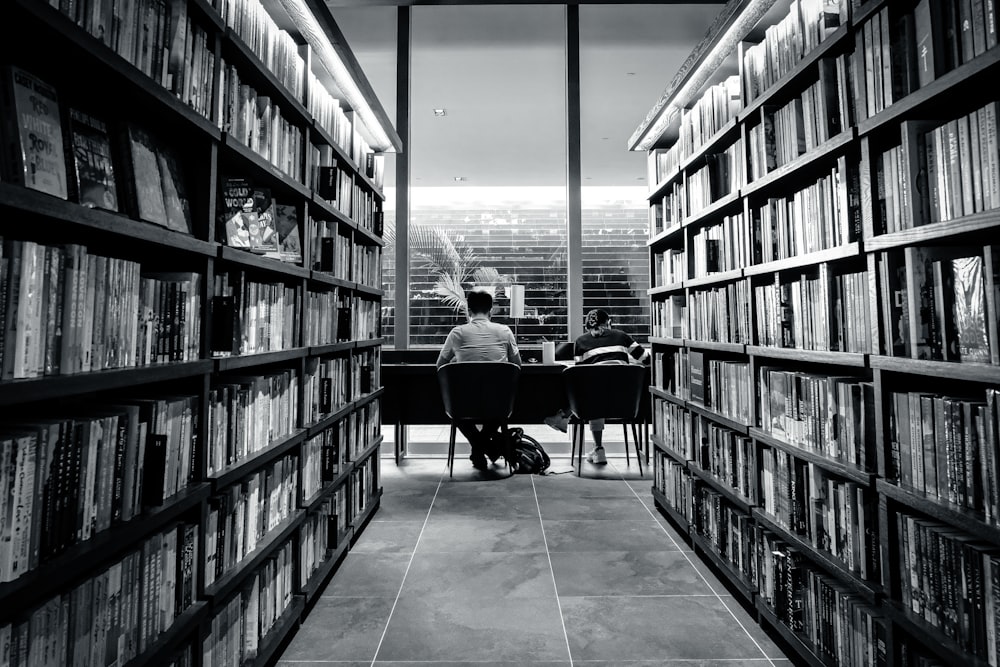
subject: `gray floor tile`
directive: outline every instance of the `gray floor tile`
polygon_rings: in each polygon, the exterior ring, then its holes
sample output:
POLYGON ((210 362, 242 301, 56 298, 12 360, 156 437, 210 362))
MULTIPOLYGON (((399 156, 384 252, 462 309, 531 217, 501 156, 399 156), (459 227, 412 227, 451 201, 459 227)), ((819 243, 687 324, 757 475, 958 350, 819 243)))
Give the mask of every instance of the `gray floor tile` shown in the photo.
POLYGON ((282 661, 319 661, 324 660, 355 661, 372 660, 379 644, 393 605, 393 598, 320 598, 282 656, 282 661))
POLYGON ((559 596, 628 596, 651 595, 712 595, 711 590, 683 553, 676 551, 586 551, 571 553, 550 553, 551 561, 559 596))
POLYGON ((567 520, 578 519, 619 521, 624 520, 639 520, 651 518, 649 512, 637 499, 624 497, 618 498, 582 498, 539 498, 539 503, 543 520, 567 520))
POLYGON ((408 490, 404 492, 390 493, 384 493, 381 499, 380 509, 377 515, 378 519, 384 521, 425 521, 435 495, 435 488, 430 488, 426 490, 408 490))
POLYGON ((514 520, 483 520, 479 519, 435 520, 433 515, 421 535, 418 550, 424 552, 545 552, 545 542, 540 521, 536 517, 514 520))
POLYGON ((515 475, 492 479, 475 478, 451 479, 447 478, 440 484, 439 497, 466 496, 489 496, 534 495, 531 476, 525 475, 515 475))
POLYGON ((384 597, 395 598, 403 581, 404 575, 412 554, 402 553, 365 553, 351 551, 348 555, 323 592, 322 596, 373 597, 384 597))
POLYGON ((538 519, 538 509, 534 495, 518 495, 516 496, 451 496, 439 497, 435 500, 430 519, 432 521, 466 519, 501 520, 519 520, 538 519))
POLYGON ((548 520, 543 523, 545 538, 550 552, 570 552, 620 550, 626 548, 631 551, 655 551, 678 550, 677 546, 653 518, 640 520, 622 521, 590 520, 548 520))
POLYGON ((484 601, 490 601, 500 598, 522 598, 555 597, 555 592, 548 556, 544 553, 436 553, 419 551, 415 554, 402 588, 401 597, 451 598, 468 597, 484 601))
POLYGON ((377 659, 391 661, 492 661, 503 660, 516 662, 557 661, 568 658, 566 641, 555 598, 503 598, 486 601, 475 598, 413 598, 400 598, 390 620, 388 628, 377 659))
POLYGON ((364 530, 355 544, 352 548, 352 552, 365 553, 412 553, 416 545, 424 524, 423 520, 405 521, 387 521, 379 519, 381 510, 364 530))
POLYGON ((610 479, 595 479, 570 475, 539 476, 535 482, 535 489, 539 499, 556 498, 573 498, 588 497, 592 498, 611 497, 619 497, 634 498, 635 494, 627 483, 618 478, 610 479))
POLYGON ((608 661, 686 659, 740 659, 765 657, 744 632, 740 630, 720 601, 714 597, 573 597, 560 599, 573 660, 601 660, 608 661))
POLYGON ((449 661, 378 661, 374 662, 374 667, 388 667, 395 666, 404 667, 408 666, 419 667, 536 667, 571 667, 572 663, 568 660, 564 661, 531 661, 527 660, 509 661, 449 661))
POLYGON ((702 659, 685 659, 643 660, 583 661, 578 660, 573 663, 582 667, 773 667, 792 667, 791 661, 770 661, 766 658, 754 659, 724 659, 720 660, 702 659))

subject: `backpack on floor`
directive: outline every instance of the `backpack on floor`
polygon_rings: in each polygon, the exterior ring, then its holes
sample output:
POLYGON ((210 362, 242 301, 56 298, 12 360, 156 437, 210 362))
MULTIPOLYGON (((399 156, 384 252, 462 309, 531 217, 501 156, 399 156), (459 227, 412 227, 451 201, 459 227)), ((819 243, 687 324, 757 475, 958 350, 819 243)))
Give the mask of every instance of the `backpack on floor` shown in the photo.
POLYGON ((510 442, 511 452, 508 463, 512 473, 525 474, 543 474, 550 466, 550 457, 536 440, 525 434, 522 428, 511 428, 506 431, 506 435, 510 442))

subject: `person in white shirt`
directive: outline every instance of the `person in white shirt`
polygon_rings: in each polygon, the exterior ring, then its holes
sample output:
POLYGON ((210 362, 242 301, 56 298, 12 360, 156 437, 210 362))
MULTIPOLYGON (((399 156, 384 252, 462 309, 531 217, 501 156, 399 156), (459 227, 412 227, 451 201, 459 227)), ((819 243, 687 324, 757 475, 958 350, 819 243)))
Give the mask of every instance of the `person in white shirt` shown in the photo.
MULTIPOLYGON (((494 299, 488 291, 474 290, 467 293, 468 323, 454 327, 448 335, 436 363, 438 368, 450 362, 484 361, 509 362, 521 366, 521 357, 514 337, 509 327, 490 321, 494 299)), ((456 425, 469 442, 472 449, 470 459, 474 467, 484 471, 487 467, 486 456, 495 461, 500 455, 503 449, 494 441, 500 426, 499 422, 479 425, 469 422, 456 425)))

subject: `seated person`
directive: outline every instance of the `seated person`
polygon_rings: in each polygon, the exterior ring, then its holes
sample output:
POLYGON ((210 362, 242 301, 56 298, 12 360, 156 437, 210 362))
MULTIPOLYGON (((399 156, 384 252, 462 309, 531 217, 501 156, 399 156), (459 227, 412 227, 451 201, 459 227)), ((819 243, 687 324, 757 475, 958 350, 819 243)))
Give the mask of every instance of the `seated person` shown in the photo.
MULTIPOLYGON (((650 356, 648 351, 636 342, 625 332, 612 328, 609 314, 605 310, 595 309, 587 313, 584 323, 587 332, 578 337, 574 344, 575 365, 588 364, 609 364, 626 365, 630 363, 649 363, 650 356)), ((587 456, 588 463, 603 464, 607 462, 602 440, 604 425, 604 419, 597 419, 589 422, 595 446, 587 456)), ((548 417, 544 420, 548 426, 566 433, 570 413, 568 409, 562 409, 556 415, 548 417)))
MULTIPOLYGON (((468 323, 454 327, 448 335, 436 363, 438 368, 450 362, 467 362, 471 361, 508 362, 521 366, 521 357, 514 337, 509 327, 490 321, 493 303, 493 296, 486 291, 472 290, 467 295, 468 323)), ((493 438, 499 431, 500 423, 476 424, 469 422, 456 425, 469 442, 472 449, 471 460, 475 468, 482 470, 487 469, 486 455, 495 462, 502 452, 502 448, 493 438)))

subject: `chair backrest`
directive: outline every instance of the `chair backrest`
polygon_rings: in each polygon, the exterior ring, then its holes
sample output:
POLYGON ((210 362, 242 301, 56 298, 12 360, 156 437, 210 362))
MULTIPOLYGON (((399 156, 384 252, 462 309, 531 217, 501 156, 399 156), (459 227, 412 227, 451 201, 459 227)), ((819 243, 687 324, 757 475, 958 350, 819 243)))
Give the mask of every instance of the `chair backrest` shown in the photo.
POLYGON ((595 365, 578 365, 566 369, 563 373, 570 409, 574 415, 585 421, 601 418, 635 420, 640 410, 641 400, 646 391, 645 380, 645 368, 639 365, 593 364, 595 365))
POLYGON ((508 419, 513 410, 520 368, 517 364, 506 362, 454 362, 442 366, 437 373, 446 414, 453 420, 500 421, 508 419))

